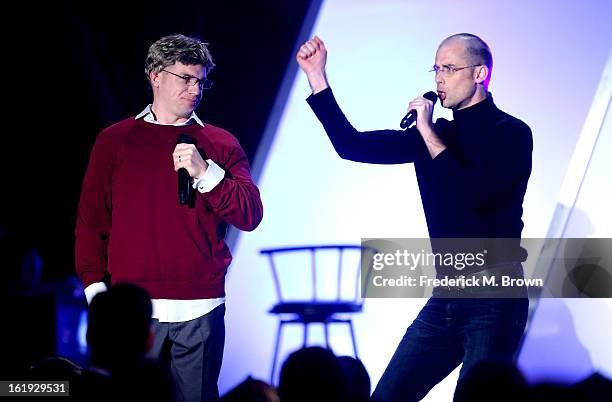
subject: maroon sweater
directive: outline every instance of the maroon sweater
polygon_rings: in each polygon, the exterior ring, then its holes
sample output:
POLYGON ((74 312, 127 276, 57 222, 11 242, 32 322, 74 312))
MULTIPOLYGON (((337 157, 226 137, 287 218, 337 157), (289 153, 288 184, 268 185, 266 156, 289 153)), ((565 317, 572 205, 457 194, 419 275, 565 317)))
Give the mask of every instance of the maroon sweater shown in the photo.
POLYGON ((109 273, 113 283, 127 281, 145 288, 153 298, 176 299, 194 299, 224 297, 224 282, 226 271, 232 258, 224 239, 227 223, 247 232, 256 229, 262 218, 263 210, 259 192, 251 178, 247 159, 236 138, 226 131, 208 124, 204 127, 196 124, 177 127, 152 124, 140 119, 128 118, 102 131, 96 140, 84 179, 78 212, 76 231, 76 269, 85 287, 95 282, 105 281, 109 273), (203 149, 207 156, 225 170, 225 177, 212 191, 205 193, 196 192, 195 209, 178 203, 177 173, 173 169, 172 153, 176 145, 177 135, 185 133, 195 138, 199 149, 203 149))

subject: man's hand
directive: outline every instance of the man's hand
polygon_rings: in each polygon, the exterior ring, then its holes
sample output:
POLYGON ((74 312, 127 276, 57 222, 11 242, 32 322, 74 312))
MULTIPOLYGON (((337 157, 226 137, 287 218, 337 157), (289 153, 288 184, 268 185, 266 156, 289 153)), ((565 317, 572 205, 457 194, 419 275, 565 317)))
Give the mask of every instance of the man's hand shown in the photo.
POLYGON ((305 72, 314 95, 315 94, 329 87, 325 73, 326 60, 327 56, 327 51, 322 40, 316 36, 315 36, 303 44, 299 49, 296 55, 296 59, 301 69, 305 72))
POLYGON ((433 129, 432 119, 433 109, 434 105, 433 102, 423 97, 417 97, 411 101, 408 106, 408 111, 414 110, 417 114, 416 124, 416 128, 421 132, 429 128, 433 129))
POLYGON ((177 171, 181 168, 185 168, 193 179, 198 179, 202 177, 208 168, 208 163, 204 161, 194 144, 187 144, 183 143, 181 144, 177 144, 172 155, 174 164, 174 170, 177 171))
POLYGON ((434 129, 432 119, 434 104, 433 102, 423 97, 417 97, 410 102, 408 106, 408 110, 414 110, 417 114, 416 127, 423 139, 427 147, 431 157, 434 158, 446 148, 444 144, 440 139, 434 129))

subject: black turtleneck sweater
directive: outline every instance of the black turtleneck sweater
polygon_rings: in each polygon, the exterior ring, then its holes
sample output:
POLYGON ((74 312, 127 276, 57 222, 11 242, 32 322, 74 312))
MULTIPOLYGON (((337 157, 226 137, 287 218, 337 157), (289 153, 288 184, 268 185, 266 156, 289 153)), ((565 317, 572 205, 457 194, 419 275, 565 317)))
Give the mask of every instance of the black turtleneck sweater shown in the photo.
POLYGON ((453 111, 454 121, 439 118, 434 125, 435 131, 446 146, 445 150, 432 159, 419 132, 414 128, 403 131, 397 130, 357 131, 343 115, 330 88, 309 97, 307 101, 322 124, 339 156, 345 159, 359 162, 381 164, 414 163, 430 237, 435 238, 511 238, 520 239, 522 228, 522 204, 531 170, 532 136, 530 128, 522 121, 502 111, 496 107, 490 94, 484 101, 465 109, 453 111))

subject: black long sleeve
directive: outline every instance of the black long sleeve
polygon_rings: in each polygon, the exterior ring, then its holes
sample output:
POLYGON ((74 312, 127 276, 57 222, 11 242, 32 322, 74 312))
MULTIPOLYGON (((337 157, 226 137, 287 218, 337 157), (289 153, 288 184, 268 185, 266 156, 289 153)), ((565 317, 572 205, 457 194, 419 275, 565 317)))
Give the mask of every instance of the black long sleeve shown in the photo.
POLYGON ((440 184, 461 188, 463 195, 469 199, 468 203, 477 208, 485 208, 493 203, 501 202, 524 183, 529 176, 531 171, 532 138, 531 129, 525 124, 517 120, 505 124, 499 125, 494 132, 488 133, 495 138, 482 139, 480 144, 473 145, 481 147, 481 153, 478 158, 474 158, 474 165, 471 166, 458 159, 451 149, 447 149, 438 155, 434 160, 435 169, 440 172, 440 184))
POLYGON ((530 128, 520 120, 496 108, 490 93, 486 99, 471 107, 453 112, 454 120, 437 119, 433 128, 447 148, 434 158, 430 156, 420 134, 413 128, 406 131, 386 130, 359 132, 354 128, 343 114, 329 88, 306 99, 322 124, 335 149, 342 158, 359 162, 382 164, 414 163, 430 237, 435 238, 520 238, 523 225, 522 218, 522 204, 531 170, 532 136, 530 128))
POLYGON ((351 124, 340 109, 330 88, 328 88, 307 98, 308 103, 322 124, 336 151, 341 158, 353 161, 376 164, 398 164, 414 162, 415 158, 424 151, 424 143, 415 128, 405 131, 395 130, 357 131, 351 124))

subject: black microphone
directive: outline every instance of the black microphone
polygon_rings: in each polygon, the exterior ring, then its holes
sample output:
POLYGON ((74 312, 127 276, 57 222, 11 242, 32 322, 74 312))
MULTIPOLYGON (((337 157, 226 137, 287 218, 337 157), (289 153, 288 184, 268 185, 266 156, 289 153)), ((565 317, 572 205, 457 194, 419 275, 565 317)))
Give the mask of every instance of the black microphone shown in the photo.
MULTIPOLYGON (((190 194, 192 190, 191 185, 191 178, 188 171, 184 168, 180 168, 177 173, 178 173, 178 190, 179 204, 184 205, 188 203, 190 194)), ((177 140, 177 144, 195 144, 194 138, 189 135, 183 133, 178 136, 177 140)))
MULTIPOLYGON (((414 110, 410 110, 402 120, 400 124, 401 129, 405 129, 407 128, 416 120, 417 116, 417 112, 414 110)), ((437 100, 438 97, 436 93, 432 91, 429 91, 423 95, 423 97, 431 101, 435 104, 437 100)))

